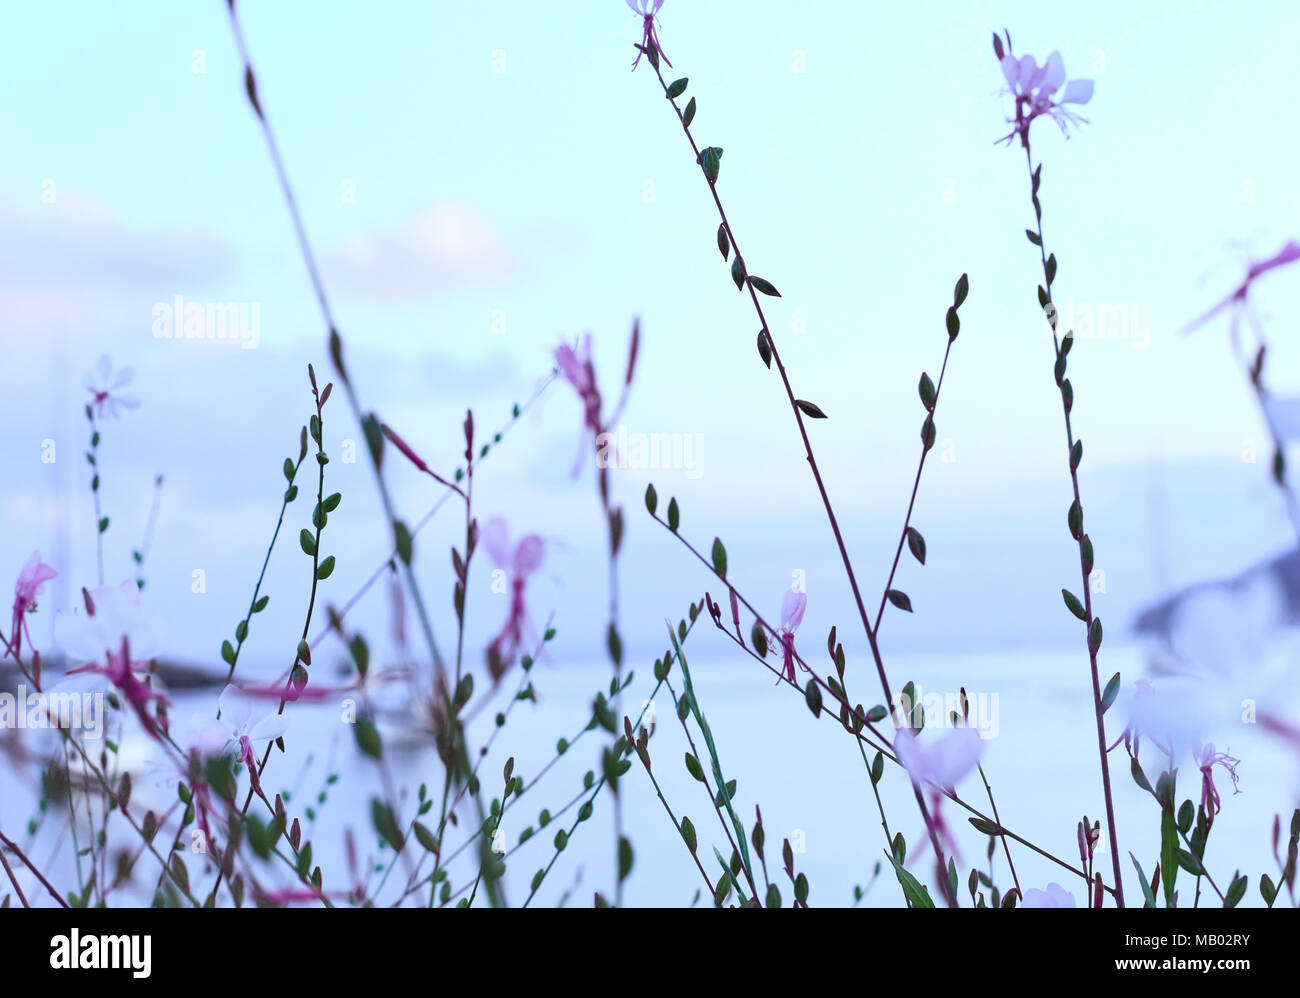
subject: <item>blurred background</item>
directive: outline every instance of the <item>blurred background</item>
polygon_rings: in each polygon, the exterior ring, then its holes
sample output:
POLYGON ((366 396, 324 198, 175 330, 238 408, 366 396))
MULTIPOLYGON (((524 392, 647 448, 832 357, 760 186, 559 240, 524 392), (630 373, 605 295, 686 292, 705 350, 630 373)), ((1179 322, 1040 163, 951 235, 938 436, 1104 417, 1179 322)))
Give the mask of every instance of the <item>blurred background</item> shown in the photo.
MULTIPOLYGON (((724 148, 718 189, 751 269, 781 289, 764 307, 797 393, 829 414, 809 430, 871 607, 884 586, 919 457, 919 373, 937 377, 954 280, 971 279, 913 521, 928 543, 924 568, 905 555, 896 580, 916 612, 887 611, 880 639, 894 685, 996 694, 1001 714, 985 755, 1005 823, 1071 860, 1077 819, 1102 816, 1084 637, 1058 591, 1080 586, 1060 404, 1035 289, 1041 278, 1023 152, 998 145, 1011 106, 988 39, 1006 26, 1019 54, 1061 52, 1068 75, 1097 81, 1086 124, 1066 138, 1046 119, 1034 125, 1047 246, 1058 258, 1057 299, 1066 316, 1108 315, 1070 354, 1085 518, 1098 555, 1092 603, 1106 625, 1102 675, 1194 677, 1188 710, 1205 708, 1203 735, 1240 757, 1241 797, 1227 795, 1208 861, 1269 873, 1271 816, 1296 806, 1295 746, 1237 717, 1248 698, 1277 719, 1297 718, 1287 564, 1297 536, 1273 473, 1275 444, 1257 392, 1229 335, 1228 311, 1186 337, 1178 332, 1297 234, 1296 139, 1284 126, 1298 18, 1286 3, 1051 7, 1032 4, 691 3, 669 0, 659 16, 667 79, 689 76, 697 140, 724 148)), ((628 520, 621 570, 621 629, 639 703, 671 621, 717 582, 643 512, 646 483, 680 502, 683 534, 704 552, 719 534, 729 551, 729 580, 772 620, 794 579, 809 595, 799 643, 812 662, 834 623, 850 657, 851 697, 871 705, 880 695, 844 576, 777 377, 755 355, 756 320, 715 247, 716 214, 689 147, 648 66, 629 72, 641 23, 617 0, 568 4, 245 3, 240 10, 265 109, 279 140, 362 398, 442 472, 459 465, 466 408, 483 434, 503 428, 550 374, 555 346, 590 331, 604 395, 618 395, 633 318, 641 320, 640 362, 622 425, 629 434, 680 434, 689 447, 671 467, 614 469, 611 487, 628 520)), ((221 644, 247 609, 285 486, 280 470, 312 408, 306 365, 332 377, 323 326, 243 81, 223 3, 102 7, 56 2, 13 10, 0 49, 7 154, 0 170, 0 456, 0 566, 15 576, 34 547, 60 571, 30 623, 38 645, 51 648, 51 619, 97 576, 84 411, 101 354, 130 369, 135 408, 103 422, 99 454, 106 582, 133 577, 159 474, 164 477, 142 590, 169 660, 217 676, 221 644), (238 338, 160 336, 179 299, 247 316, 238 338)), ((572 475, 582 444, 582 404, 563 381, 542 392, 475 475, 475 509, 545 539, 545 563, 528 588, 533 619, 558 631, 533 677, 540 703, 522 705, 494 750, 492 774, 511 751, 527 775, 584 724, 593 694, 605 685, 606 542, 590 453, 572 475)), ((847 904, 884 854, 857 751, 703 622, 686 649, 745 813, 762 804, 771 839, 800 831, 814 904, 847 904)), ((338 394, 326 411, 327 489, 344 495, 326 536, 338 563, 321 599, 341 607, 388 558, 389 538, 359 429, 338 394)), ((239 674, 269 679, 291 663, 311 578, 294 538, 311 513, 304 497, 289 508, 239 674)), ((629 903, 689 904, 691 871, 639 767, 624 792, 637 861, 629 903)), ((1264 378, 1275 403, 1300 390, 1300 353, 1289 325, 1300 268, 1280 267, 1250 290, 1250 309, 1270 342, 1264 378)), ((450 503, 416 539, 417 566, 444 650, 456 633, 447 548, 464 535, 460 504, 450 503)), ((613 866, 608 807, 596 807, 601 823, 538 896, 545 904, 609 889, 613 866)), ((1159 815, 1115 752, 1121 843, 1152 866, 1159 815)), ((311 788, 352 740, 333 720, 304 710, 304 756, 281 770, 311 788)), ((483 653, 508 611, 483 562, 469 584, 469 662, 483 675, 483 653)), ((346 618, 390 663, 393 606, 387 583, 370 588, 346 618)), ((416 522, 441 493, 390 451, 386 469, 401 514, 416 522)), ((600 756, 591 736, 519 813, 568 799, 600 756)), ((20 828, 33 810, 38 774, 15 764, 4 777, 0 820, 20 828)), ((920 820, 897 773, 887 790, 896 826, 920 847, 920 820)), ((549 850, 549 835, 512 871, 522 892, 549 850)), ((656 750, 681 794, 693 793, 672 742, 656 750)), ((1067 875, 1025 855, 1022 879, 1038 884, 1067 875)), ((436 757, 413 749, 409 773, 438 784, 436 757)), ((1200 774, 1187 758, 1180 796, 1198 797, 1200 774)), ((867 902, 899 904, 896 885, 879 883, 867 902)), ((967 829, 968 861, 983 861, 983 838, 967 829)), ((356 817, 340 807, 323 841, 356 817)), ((681 740, 668 712, 659 737, 681 740)))

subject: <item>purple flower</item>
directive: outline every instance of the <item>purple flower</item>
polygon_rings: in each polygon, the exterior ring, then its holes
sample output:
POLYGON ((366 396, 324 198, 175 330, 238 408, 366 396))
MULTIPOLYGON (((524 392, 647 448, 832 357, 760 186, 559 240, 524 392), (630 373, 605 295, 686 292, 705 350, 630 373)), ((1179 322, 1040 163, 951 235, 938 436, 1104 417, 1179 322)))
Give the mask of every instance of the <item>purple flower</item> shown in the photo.
POLYGON ((1213 743, 1207 743, 1193 755, 1202 775, 1202 790, 1201 807, 1205 812, 1208 824, 1212 824, 1214 817, 1221 809, 1221 799, 1214 782, 1213 767, 1218 764, 1227 772, 1232 782, 1235 794, 1240 793, 1238 776, 1236 770, 1241 761, 1225 753, 1217 752, 1213 743))
POLYGON ((656 22, 656 14, 662 6, 664 0, 625 0, 629 8, 643 20, 643 38, 638 55, 632 66, 633 70, 638 65, 642 55, 647 51, 652 51, 668 65, 672 65, 659 43, 656 22))
POLYGON ((31 639, 26 623, 26 615, 37 610, 36 598, 40 593, 45 582, 55 578, 58 573, 50 566, 42 561, 39 551, 34 551, 22 569, 16 581, 9 649, 16 659, 20 656, 23 634, 26 633, 30 645, 31 639))
POLYGON ((61 611, 55 617, 56 638, 70 657, 87 663, 66 672, 70 676, 89 673, 103 677, 117 689, 136 713, 147 732, 157 739, 166 729, 165 720, 149 710, 151 703, 161 708, 171 703, 167 697, 150 686, 147 672, 154 648, 147 617, 141 604, 139 590, 134 581, 126 580, 116 587, 96 589, 93 593, 83 589, 84 614, 77 610, 61 611))
POLYGON ((507 618, 502 630, 489 646, 487 654, 488 666, 494 680, 498 680, 512 663, 522 644, 529 619, 525 599, 525 589, 528 578, 540 568, 544 555, 544 543, 538 535, 526 535, 512 546, 507 525, 504 519, 495 517, 485 525, 482 534, 483 544, 494 563, 507 574, 510 590, 510 605, 507 618))
POLYGON ((1020 907, 1025 908, 1075 908, 1076 904, 1073 895, 1056 882, 1047 883, 1046 890, 1031 888, 1025 892, 1020 907))
POLYGON ((792 588, 783 597, 781 612, 781 627, 780 636, 783 652, 783 677, 792 683, 796 683, 794 633, 802 621, 806 608, 807 598, 805 593, 797 592, 792 588))
POLYGON ((956 843, 943 817, 941 807, 944 794, 978 766, 983 750, 982 738, 976 729, 962 726, 922 742, 911 728, 898 729, 893 746, 899 762, 907 771, 918 788, 924 786, 930 791, 928 831, 955 856, 960 856, 956 843))
POLYGON ((963 726, 923 742, 910 728, 899 729, 894 745, 899 761, 917 783, 942 791, 954 786, 977 766, 982 755, 983 741, 977 729, 963 726))
POLYGON ((587 333, 576 348, 562 343, 554 352, 555 362, 565 380, 572 386, 583 404, 583 430, 584 440, 572 473, 575 477, 581 468, 586 445, 586 437, 589 433, 594 440, 602 431, 601 411, 602 399, 596 384, 596 378, 591 357, 591 336, 587 333))
POLYGON ((1001 57, 1000 64, 1008 86, 1002 93, 1012 94, 1016 101, 1015 129, 1001 141, 1009 141, 1018 134, 1027 143, 1029 125, 1038 117, 1046 115, 1054 120, 1065 134, 1068 124, 1086 123, 1086 120, 1064 106, 1068 104, 1081 105, 1088 103, 1093 96, 1094 82, 1088 79, 1065 80, 1065 69, 1060 53, 1054 51, 1040 67, 1030 54, 1018 58, 1009 53, 1001 57))

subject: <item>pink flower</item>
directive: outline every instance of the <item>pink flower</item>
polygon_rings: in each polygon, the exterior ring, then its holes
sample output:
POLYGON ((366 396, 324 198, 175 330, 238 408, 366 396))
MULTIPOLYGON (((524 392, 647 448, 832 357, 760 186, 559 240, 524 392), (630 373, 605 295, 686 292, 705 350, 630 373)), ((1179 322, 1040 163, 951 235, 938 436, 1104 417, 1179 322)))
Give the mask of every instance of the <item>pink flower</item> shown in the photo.
POLYGON ((139 590, 134 581, 126 580, 117 586, 89 592, 83 589, 84 614, 78 610, 60 611, 55 618, 56 639, 70 657, 86 662, 84 666, 66 670, 69 676, 88 673, 104 677, 121 693, 135 712, 148 733, 157 739, 166 729, 164 720, 149 710, 151 703, 163 708, 170 703, 168 697, 150 687, 147 672, 154 651, 148 621, 140 601, 139 590))
POLYGON ((596 384, 596 378, 591 357, 591 335, 586 334, 577 349, 562 343, 554 352, 555 361, 563 377, 575 390, 583 405, 583 443, 572 473, 575 477, 581 468, 589 434, 594 438, 602 432, 601 414, 602 400, 596 384))
POLYGON ((916 783, 926 785, 938 790, 945 790, 953 787, 977 767, 982 756, 983 742, 977 729, 961 726, 922 742, 911 728, 899 729, 894 744, 898 759, 916 783))
POLYGON ((27 634, 29 645, 31 642, 30 633, 27 629, 26 615, 37 610, 36 598, 42 590, 44 583, 56 577, 58 573, 50 566, 42 561, 39 551, 34 551, 19 574, 15 587, 15 591, 9 648, 15 659, 20 658, 23 634, 27 634))
POLYGON ((1025 892, 1020 907, 1025 908, 1076 908, 1073 895, 1057 883, 1052 882, 1047 885, 1045 890, 1031 888, 1025 892))
POLYGON ((133 378, 133 369, 129 367, 120 368, 114 376, 112 361, 105 355, 99 359, 97 367, 99 378, 97 382, 88 375, 85 384, 92 397, 91 406, 94 410, 97 418, 102 419, 107 415, 117 417, 119 408, 132 409, 138 407, 139 401, 133 397, 118 394, 118 390, 129 384, 133 378))
POLYGON ((206 756, 218 755, 229 745, 234 745, 238 760, 247 765, 253 790, 260 796, 259 765, 253 747, 253 742, 266 742, 282 736, 287 728, 287 719, 274 709, 255 714, 253 697, 233 684, 225 687, 219 697, 219 719, 207 728, 201 738, 200 751, 206 756))
POLYGON ((171 701, 162 693, 151 688, 147 676, 143 681, 135 673, 147 671, 148 661, 132 660, 129 639, 124 637, 118 651, 106 653, 104 665, 88 664, 68 671, 69 675, 88 672, 104 676, 115 686, 135 712, 146 732, 155 738, 161 738, 166 729, 165 722, 156 713, 150 714, 149 707, 152 702, 163 708, 171 701))
POLYGON ((543 540, 538 535, 526 535, 512 547, 506 523, 501 517, 495 517, 487 523, 482 532, 482 542, 493 562, 506 574, 510 589, 510 605, 507 618, 502 630, 489 646, 487 654, 488 666, 494 680, 498 680, 512 663, 521 646, 528 623, 528 615, 525 600, 525 589, 528 578, 540 568, 544 554, 543 540))
POLYGON ((300 887, 296 888, 286 888, 267 891, 255 887, 252 893, 255 903, 269 907, 282 907, 292 903, 318 901, 325 898, 326 894, 320 889, 300 887))
POLYGON ((781 625, 780 636, 783 653, 783 672, 777 683, 783 678, 792 683, 796 683, 794 633, 802 621, 806 608, 807 598, 805 593, 797 592, 792 588, 783 597, 781 612, 781 625))
MULTIPOLYGON (((1290 239, 1277 253, 1267 259, 1249 263, 1243 282, 1228 295, 1182 328, 1181 332, 1185 335, 1197 329, 1230 307, 1236 310, 1248 307, 1248 295, 1255 281, 1270 271, 1300 260, 1300 243, 1290 239)), ((1234 311, 1230 328, 1230 332, 1234 346, 1239 344, 1239 311, 1234 311)), ((1259 322, 1254 325, 1259 331, 1259 322)))
POLYGON ((1065 70, 1060 53, 1054 51, 1040 67, 1031 55, 1026 55, 1018 59, 1009 53, 1001 57, 1000 64, 1008 86, 1002 93, 1011 93, 1016 99, 1015 129, 1003 141, 1009 141, 1018 134, 1026 142, 1030 123, 1045 114, 1053 119, 1065 133, 1069 124, 1085 123, 1087 121, 1063 106, 1067 104, 1084 105, 1092 99, 1094 88, 1094 81, 1086 79, 1065 80, 1065 70), (1059 97, 1055 96, 1063 83, 1064 88, 1059 97))
POLYGON ((951 853, 959 856, 955 841, 943 818, 941 806, 944 794, 978 766, 983 751, 983 741, 977 729, 962 726, 922 742, 911 728, 898 729, 893 746, 898 759, 918 787, 925 786, 930 790, 928 829, 951 853))
POLYGON ((1209 742, 1193 754, 1202 775, 1202 790, 1201 807, 1205 811, 1208 823, 1212 824, 1214 817, 1221 809, 1221 799, 1214 782, 1213 767, 1218 764, 1227 772, 1232 782, 1235 794, 1240 793, 1238 776, 1236 770, 1241 761, 1225 753, 1216 752, 1214 744, 1209 742))
MULTIPOLYGON (((652 51, 668 65, 672 65, 659 43, 656 24, 656 14, 663 4, 663 0, 625 0, 632 11, 643 19, 643 38, 640 48, 643 50, 652 51)), ((639 51, 638 55, 633 64, 633 70, 638 64, 644 51, 639 51)))

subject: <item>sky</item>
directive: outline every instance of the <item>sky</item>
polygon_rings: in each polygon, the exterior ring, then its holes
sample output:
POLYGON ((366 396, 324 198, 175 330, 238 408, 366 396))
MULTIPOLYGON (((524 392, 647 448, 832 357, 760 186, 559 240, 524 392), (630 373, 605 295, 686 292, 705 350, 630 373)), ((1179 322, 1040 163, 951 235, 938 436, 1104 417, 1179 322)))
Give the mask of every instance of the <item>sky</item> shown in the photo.
MULTIPOLYGON (((1270 256, 1300 229, 1292 100, 1299 19, 1292 4, 714 2, 667 0, 659 21, 668 79, 687 77, 697 141, 724 149, 717 189, 750 268, 781 291, 763 304, 796 393, 826 411, 808 430, 870 607, 881 599, 920 456, 920 372, 937 377, 947 339, 943 320, 959 274, 970 278, 912 522, 927 539, 925 566, 904 555, 896 581, 916 612, 888 611, 880 635, 886 656, 934 688, 967 683, 1005 693, 1007 740, 992 747, 1015 815, 1034 835, 1074 837, 1056 818, 1072 805, 1100 814, 1079 624, 1061 607, 1060 587, 1080 585, 1060 403, 1034 289, 1041 278, 1023 153, 999 144, 1009 109, 989 36, 1006 27, 1018 53, 1061 54, 1069 75, 1096 81, 1084 124, 1065 137, 1047 120, 1033 125, 1047 244, 1058 260, 1057 298, 1067 318, 1112 305, 1135 317, 1127 335, 1080 337, 1069 358, 1085 520, 1098 555, 1093 601, 1117 644, 1137 612, 1180 585, 1236 573, 1296 543, 1269 471, 1267 432, 1219 321, 1185 337, 1178 329, 1236 286, 1250 260, 1270 256)), ((794 580, 809 593, 799 647, 816 648, 834 624, 856 669, 867 649, 779 378, 756 356, 757 321, 717 252, 717 215, 690 149, 647 64, 630 72, 640 23, 619 0, 347 3, 283 1, 240 4, 262 105, 278 138, 362 400, 444 474, 460 463, 460 424, 471 407, 481 437, 505 430, 473 479, 476 513, 542 539, 546 559, 527 589, 533 627, 558 630, 545 659, 554 691, 517 736, 546 746, 605 681, 606 542, 580 400, 564 382, 549 385, 515 422, 510 413, 546 383, 556 347, 590 333, 604 397, 618 396, 634 321, 641 345, 621 432, 678 435, 691 446, 672 467, 614 469, 609 480, 628 522, 620 570, 620 625, 631 665, 644 676, 664 647, 664 624, 718 582, 643 511, 646 483, 681 504, 681 535, 701 551, 724 539, 731 582, 771 618, 794 580)), ((247 606, 280 511, 283 465, 312 409, 307 367, 333 379, 324 326, 256 120, 221 0, 96 5, 55 1, 13 6, 0 42, 0 130, 8 137, 0 173, 0 579, 38 548, 59 571, 30 623, 46 647, 55 611, 75 605, 79 589, 130 577, 149 526, 155 477, 164 481, 142 577, 166 655, 209 671, 247 606), (91 500, 85 380, 103 355, 131 371, 137 407, 99 424, 99 511, 91 500), (165 336, 177 299, 249 316, 235 340, 165 336), (100 579, 95 522, 107 515, 100 579)), ((860 854, 857 824, 823 808, 831 764, 811 777, 789 744, 820 745, 747 673, 719 634, 691 637, 718 720, 775 828, 809 828, 818 871, 860 854)), ((325 409, 326 486, 343 494, 323 539, 339 566, 320 588, 324 606, 342 606, 388 556, 390 539, 359 429, 339 392, 325 409)), ((288 506, 241 671, 269 675, 287 666, 301 632, 311 569, 296 540, 312 512, 306 494, 288 506)), ((444 653, 455 639, 449 553, 465 526, 453 502, 416 539, 416 566, 444 653)), ((1251 295, 1270 332, 1269 383, 1282 398, 1300 394, 1300 350, 1287 328, 1300 270, 1279 269, 1251 295)), ((508 611, 483 561, 470 573, 468 658, 476 665, 508 611)), ((384 468, 401 516, 415 523, 442 493, 390 450, 384 468)), ((378 585, 347 616, 389 661, 390 587, 378 585)), ((1222 819, 1259 867, 1270 798, 1222 819)), ((1127 782, 1119 793, 1126 831, 1150 839, 1149 802, 1127 782)), ((1260 751, 1253 786, 1283 787, 1292 765, 1260 751)), ((638 896, 648 904, 681 901, 645 865, 638 896)), ((1136 679, 1142 651, 1125 643, 1107 664, 1136 679)))
MULTIPOLYGON (((1295 232, 1294 138, 1283 127, 1296 16, 1286 5, 1168 7, 915 4, 885 10, 854 3, 670 3, 661 11, 661 43, 700 104, 693 131, 724 151, 719 189, 751 268, 781 289, 768 317, 797 391, 831 415, 810 431, 852 552, 881 588, 919 457, 917 379, 943 359, 943 314, 961 272, 972 285, 940 399, 937 440, 916 507, 931 562, 901 569, 918 614, 896 623, 899 646, 1072 641, 1055 592, 1072 579, 1062 425, 1034 291, 1038 279, 1023 155, 993 142, 1007 130, 989 31, 1009 27, 1018 52, 1061 52, 1070 75, 1096 79, 1087 124, 1066 139, 1046 120, 1034 126, 1048 244, 1059 260, 1058 293, 1082 305, 1122 304, 1151 319, 1129 338, 1081 340, 1070 358, 1085 505, 1114 616, 1124 620, 1170 585, 1237 570, 1290 543, 1281 504, 1269 487, 1263 428, 1218 324, 1184 339, 1175 330, 1239 281, 1247 255, 1267 256, 1295 232)), ((459 420, 471 405, 481 426, 501 425, 548 371, 556 344, 591 331, 606 395, 615 395, 634 317, 643 341, 625 425, 632 433, 680 433, 695 443, 696 466, 616 472, 615 493, 631 512, 624 568, 629 641, 654 648, 661 618, 708 582, 640 510, 646 481, 680 500, 687 536, 703 550, 721 533, 738 585, 774 611, 794 572, 804 572, 819 628, 850 611, 840 570, 777 378, 755 356, 756 321, 715 249, 716 217, 690 151, 647 66, 629 73, 639 23, 620 2, 246 5, 242 15, 264 106, 278 135, 364 399, 443 469, 456 463, 459 420)), ((101 470, 108 574, 129 575, 157 473, 166 479, 147 577, 179 654, 209 658, 246 601, 278 509, 279 468, 309 410, 306 363, 328 372, 323 326, 248 102, 221 2, 99 8, 55 3, 16 10, 0 59, 15 99, 0 112, 10 144, 0 176, 0 277, 7 362, 0 371, 0 505, 9 524, 0 552, 15 569, 34 545, 62 556, 60 603, 94 573, 94 517, 87 488, 83 378, 102 353, 131 368, 140 408, 103 427, 101 470), (184 301, 258 306, 256 343, 157 338, 154 308, 184 301)), ((592 466, 570 475, 580 446, 581 406, 563 384, 547 391, 478 478, 479 511, 551 540, 536 599, 580 652, 600 647, 586 607, 600 605, 604 578, 592 466)), ((329 468, 344 499, 333 597, 342 602, 382 559, 383 528, 367 466, 336 460, 329 468)), ((428 481, 389 465, 399 504, 413 520, 438 496, 428 481)), ((1260 286, 1259 306, 1280 333, 1295 276, 1284 271, 1260 286)), ((298 552, 287 544, 272 561, 270 580, 297 599, 305 592, 298 552)), ((433 582, 459 526, 449 514, 420 566, 433 582)), ((1270 371, 1278 386, 1298 385, 1295 350, 1279 334, 1270 371)), ((341 450, 360 435, 339 401, 327 412, 327 441, 341 450)), ((505 608, 480 602, 486 633, 505 608)), ((384 600, 361 608, 378 627, 384 600)))

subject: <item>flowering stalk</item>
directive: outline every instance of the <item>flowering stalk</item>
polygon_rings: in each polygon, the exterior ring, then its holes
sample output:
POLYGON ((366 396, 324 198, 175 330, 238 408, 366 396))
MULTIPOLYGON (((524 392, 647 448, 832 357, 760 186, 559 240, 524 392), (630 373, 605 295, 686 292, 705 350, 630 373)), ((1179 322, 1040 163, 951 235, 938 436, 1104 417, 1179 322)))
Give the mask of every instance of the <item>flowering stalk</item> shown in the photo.
POLYGON ((286 457, 283 468, 287 483, 276 525, 262 564, 246 614, 235 630, 235 643, 223 642, 222 651, 223 659, 228 663, 228 672, 225 682, 229 685, 233 680, 239 654, 247 637, 249 625, 253 615, 265 609, 269 602, 269 596, 261 596, 261 589, 272 553, 276 545, 288 505, 296 498, 298 491, 295 479, 307 455, 307 427, 301 429, 299 441, 300 447, 296 463, 286 457))
MULTIPOLYGON (((831 681, 823 678, 793 650, 794 661, 803 669, 808 672, 819 691, 824 690, 839 704, 842 712, 841 722, 865 746, 879 751, 883 760, 900 764, 888 739, 876 728, 874 722, 889 716, 885 707, 879 706, 870 711, 863 711, 860 705, 852 707, 831 681), (879 746, 862 734, 859 725, 869 730, 880 742, 879 746), (844 717, 850 718, 850 724, 845 724, 844 717)), ((999 819, 991 818, 962 798, 950 788, 942 788, 942 795, 970 813, 970 823, 986 835, 1004 835, 1073 874, 1082 875, 1080 870, 1064 860, 1002 825, 999 819)), ((722 581, 726 581, 706 557, 678 532, 674 514, 670 506, 670 521, 663 520, 651 510, 652 518, 676 537, 683 546, 722 581)), ((712 615, 719 629, 748 654, 775 675, 781 678, 782 672, 720 624, 720 610, 712 615)), ((779 630, 765 619, 745 596, 732 587, 738 602, 755 617, 755 630, 776 637, 779 630)), ((817 715, 832 713, 819 696, 817 715)), ((794 684, 782 684, 801 695, 811 704, 812 700, 794 684)), ((876 767, 874 759, 870 768, 874 774, 876 767)), ((1105 890, 1113 894, 1113 888, 1106 886, 1105 890)))
POLYGON ((434 636, 433 627, 411 565, 412 549, 411 532, 398 517, 381 470, 383 436, 377 419, 364 414, 343 360, 342 339, 338 331, 319 270, 278 144, 259 100, 255 76, 235 6, 235 0, 227 0, 229 18, 236 46, 243 64, 246 96, 260 126, 292 222, 302 258, 328 331, 329 351, 355 417, 361 425, 366 437, 382 502, 393 531, 396 549, 433 661, 435 676, 443 673, 443 659, 434 636))
MULTIPOLYGON (((760 356, 769 367, 775 363, 803 444, 806 457, 838 549, 873 658, 886 702, 892 704, 894 699, 877 640, 844 539, 809 438, 804 418, 827 418, 816 404, 796 397, 758 297, 759 293, 779 297, 779 292, 771 283, 750 273, 720 199, 716 186, 723 150, 714 146, 701 150, 689 128, 696 111, 693 97, 684 112, 675 99, 684 92, 687 84, 685 78, 668 84, 661 71, 657 36, 653 43, 638 46, 650 63, 665 95, 677 116, 707 183, 720 219, 718 246, 724 257, 734 252, 731 273, 738 288, 746 289, 759 321, 758 348, 760 356)), ((920 789, 914 784, 914 793, 927 828, 934 828, 920 789)), ((955 906, 956 898, 944 876, 940 882, 946 898, 955 906)), ((937 837, 931 836, 942 867, 942 853, 937 837)), ((928 420, 926 424, 933 434, 933 422, 928 420)))
MULTIPOLYGON (((1039 196, 1042 168, 1033 164, 1030 141, 1030 124, 1039 114, 1051 112, 1036 110, 1021 97, 1016 104, 1016 131, 1025 153, 1036 226, 1035 230, 1026 230, 1029 239, 1039 250, 1044 282, 1038 289, 1038 304, 1045 312, 1051 328, 1055 358, 1055 380, 1060 391, 1067 439, 1067 455, 1073 498, 1067 517, 1070 532, 1078 547, 1083 597, 1082 601, 1063 589, 1064 600, 1072 613, 1084 623, 1094 701, 1094 711, 1113 872, 1115 899, 1118 907, 1124 907, 1123 885, 1108 758, 1104 715, 1111 702, 1104 701, 1097 658, 1102 639, 1101 621, 1093 613, 1090 579, 1094 558, 1093 544, 1084 529, 1078 474, 1083 445, 1074 438, 1072 426, 1073 386, 1066 376, 1067 357, 1073 342, 1072 331, 1067 331, 1062 339, 1057 330, 1058 313, 1052 299, 1052 289, 1057 271, 1057 258, 1046 251, 1039 196)), ((1001 41, 994 35, 995 53, 1004 62, 1013 58, 1010 54, 1003 55, 1001 41)), ((1118 688, 1118 674, 1107 687, 1107 692, 1118 688)))

